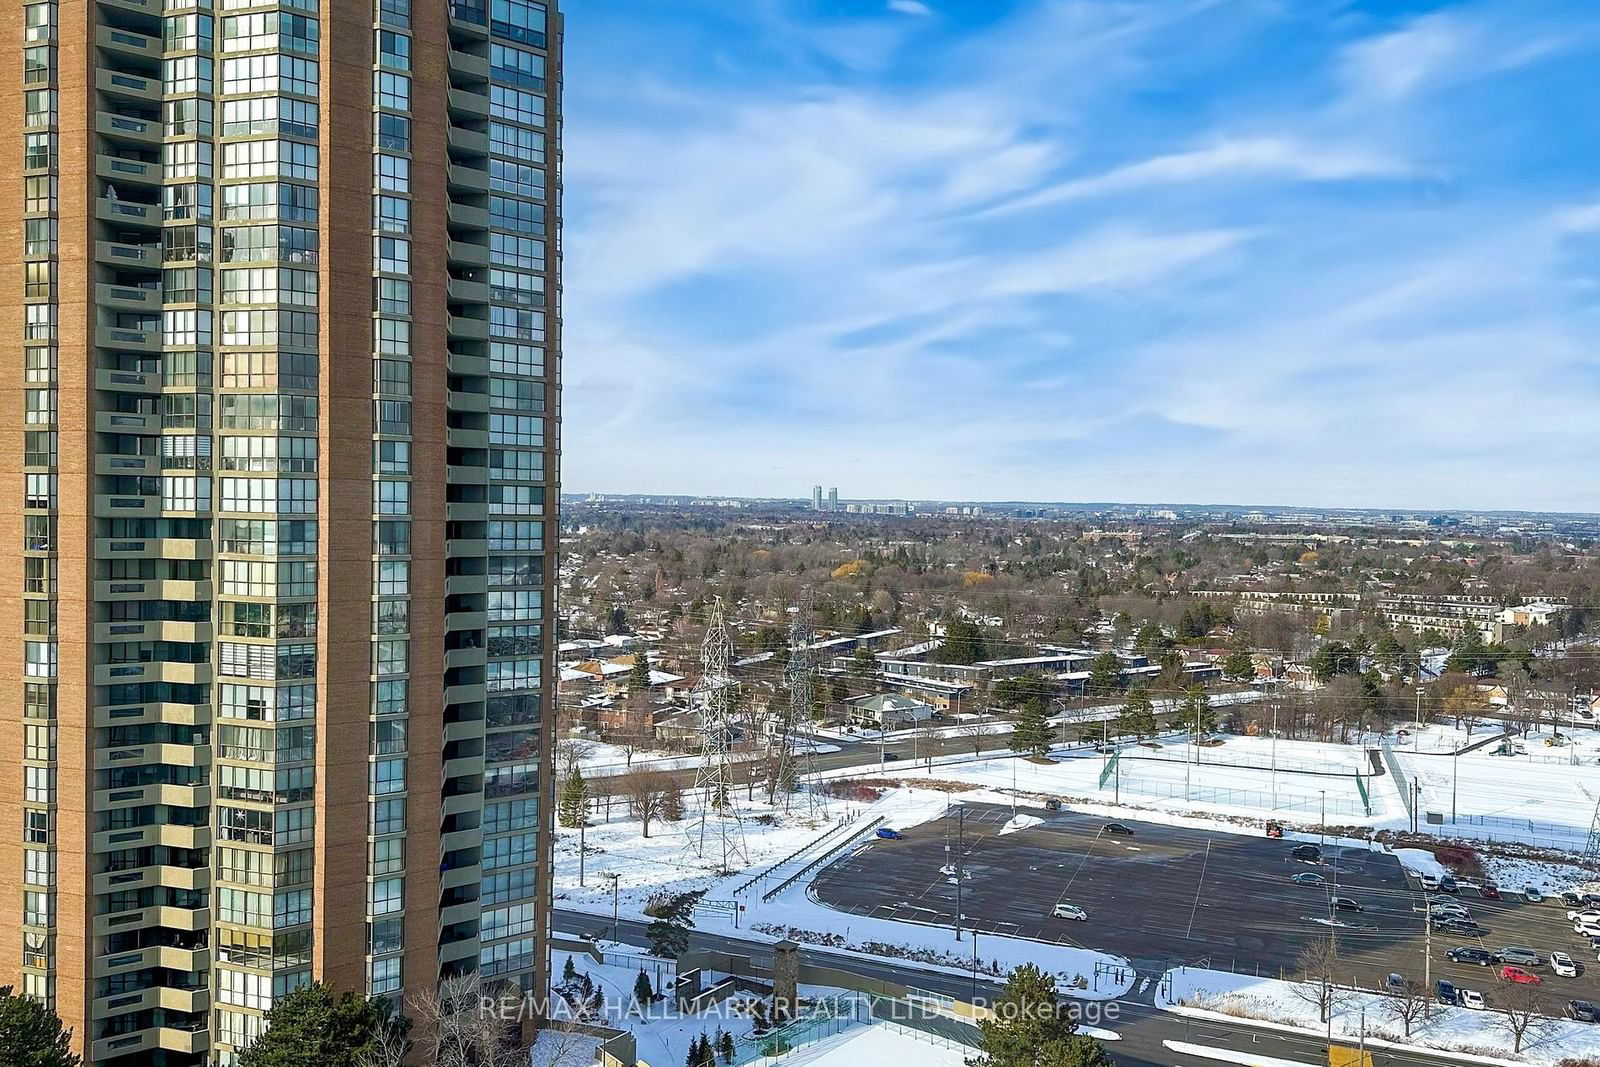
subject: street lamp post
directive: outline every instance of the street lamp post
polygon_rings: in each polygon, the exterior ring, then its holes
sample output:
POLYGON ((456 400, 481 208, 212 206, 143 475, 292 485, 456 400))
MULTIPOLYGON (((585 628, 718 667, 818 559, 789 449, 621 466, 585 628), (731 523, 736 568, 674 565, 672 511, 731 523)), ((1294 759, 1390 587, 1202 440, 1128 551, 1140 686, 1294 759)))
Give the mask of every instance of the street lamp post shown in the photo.
POLYGON ((1451 821, 1454 825, 1457 821, 1458 769, 1461 746, 1458 741, 1452 755, 1452 803, 1451 821))
POLYGON ((964 875, 964 816, 965 810, 964 806, 958 810, 958 843, 956 861, 956 910, 955 937, 958 942, 962 940, 961 922, 963 918, 962 907, 962 883, 964 875))
POLYGON ((612 881, 613 891, 613 942, 620 942, 619 927, 619 889, 620 875, 615 872, 611 872, 606 876, 612 881))
POLYGON ((1276 751, 1278 728, 1278 722, 1279 702, 1274 698, 1272 709, 1273 714, 1272 723, 1271 754, 1271 773, 1272 807, 1275 812, 1278 806, 1276 780, 1276 751))
POLYGON ((1325 847, 1326 843, 1326 791, 1322 789, 1319 793, 1321 799, 1320 832, 1320 844, 1325 847))

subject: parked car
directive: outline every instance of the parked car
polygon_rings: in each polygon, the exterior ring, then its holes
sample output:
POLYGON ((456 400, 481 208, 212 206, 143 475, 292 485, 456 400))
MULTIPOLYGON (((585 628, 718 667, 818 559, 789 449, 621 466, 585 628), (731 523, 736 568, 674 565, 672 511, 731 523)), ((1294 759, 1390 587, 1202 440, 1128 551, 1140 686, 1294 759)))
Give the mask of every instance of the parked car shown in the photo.
POLYGON ((1584 893, 1581 897, 1582 902, 1585 907, 1596 908, 1600 908, 1600 894, 1592 893, 1584 893))
POLYGON ((1390 972, 1386 978, 1385 987, 1386 991, 1393 993, 1399 993, 1404 991, 1406 987, 1406 980, 1403 975, 1397 972, 1390 972))
POLYGON ((1321 886, 1326 884, 1326 880, 1319 874, 1311 872, 1303 872, 1293 876, 1291 881, 1298 884, 1313 886, 1321 886))
POLYGON ((1265 828, 1266 835, 1270 838, 1282 838, 1284 834, 1283 826, 1279 823, 1274 821, 1267 821, 1265 828))
POLYGON ((1544 899, 1542 892, 1536 887, 1530 885, 1525 887, 1522 892, 1524 900, 1529 903, 1541 903, 1544 899))
POLYGON ((905 835, 899 831, 886 827, 876 830, 876 837, 881 839, 892 840, 903 840, 905 835))
POLYGON ((1429 874, 1421 874, 1419 877, 1420 886, 1425 891, 1434 891, 1438 889, 1440 884, 1440 880, 1437 876, 1429 874))
POLYGON ((1317 845, 1309 844, 1300 844, 1291 849, 1290 854, 1294 859, 1304 862, 1313 863, 1319 862, 1321 858, 1321 850, 1317 845))
POLYGON ((885 761, 893 761, 898 760, 901 758, 897 753, 889 752, 883 752, 881 758, 885 761))
POLYGON ((1439 877, 1439 889, 1445 893, 1454 894, 1458 893, 1460 888, 1458 882, 1453 876, 1447 874, 1439 877))
POLYGON ((1511 964, 1521 967, 1535 967, 1544 964, 1546 960, 1534 950, 1524 946, 1504 946, 1493 953, 1496 961, 1503 964, 1511 964))
POLYGON ((1334 897, 1332 900, 1332 908, 1336 911, 1364 912, 1364 907, 1352 898, 1346 897, 1334 897))
POLYGON ((1472 920, 1455 916, 1445 916, 1432 919, 1433 929, 1438 932, 1470 937, 1481 937, 1486 935, 1491 931, 1472 920))
POLYGON ((1482 1010, 1487 1006, 1481 992, 1471 989, 1463 988, 1458 991, 1458 1002, 1461 1007, 1472 1009, 1482 1010))
POLYGON ((1569 1001, 1566 1006, 1566 1014, 1571 1018, 1578 1021, 1593 1022, 1600 1021, 1600 1008, 1593 1003, 1585 1000, 1574 999, 1569 1001))
POLYGON ((1585 907, 1566 910, 1566 916, 1568 920, 1575 922, 1583 918, 1600 919, 1600 910, 1585 907))
POLYGON ((1498 887, 1491 883, 1484 883, 1479 888, 1479 892, 1482 897, 1486 899, 1500 899, 1501 895, 1498 887))
POLYGON ((1441 979, 1435 982, 1435 995, 1439 1003, 1452 1006, 1458 1004, 1458 992, 1453 983, 1447 980, 1441 979))
POLYGON ((1502 980, 1516 984, 1540 984, 1541 980, 1539 976, 1517 966, 1502 966, 1499 972, 1499 976, 1502 980))
POLYGON ((1052 798, 1045 801, 1045 807, 1047 811, 1058 812, 1063 808, 1060 800, 1052 798))
POLYGON ((1579 972, 1577 962, 1565 953, 1557 951, 1550 954, 1550 965, 1555 975, 1563 977, 1577 977, 1579 972))
POLYGON ((1562 904, 1569 908, 1576 909, 1582 907, 1582 898, 1576 891, 1563 891, 1559 894, 1562 904))
POLYGON ((1492 954, 1483 948, 1471 946, 1459 946, 1449 950, 1446 957, 1453 962, 1477 964, 1483 966, 1487 966, 1493 963, 1492 954))
POLYGON ((1104 826, 1102 832, 1106 834, 1121 836, 1133 836, 1134 832, 1133 828, 1125 824, 1118 822, 1111 822, 1104 826))
POLYGON ((1058 903, 1052 908, 1052 917, 1080 921, 1087 921, 1089 917, 1087 912, 1077 906, 1066 903, 1058 903))

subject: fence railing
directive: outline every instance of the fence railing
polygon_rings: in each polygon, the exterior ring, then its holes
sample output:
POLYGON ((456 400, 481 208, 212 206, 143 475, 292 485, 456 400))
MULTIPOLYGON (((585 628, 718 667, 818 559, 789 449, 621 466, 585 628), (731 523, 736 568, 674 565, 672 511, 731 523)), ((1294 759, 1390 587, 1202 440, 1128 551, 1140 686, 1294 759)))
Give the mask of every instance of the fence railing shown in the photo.
POLYGON ((1412 787, 1409 779, 1401 765, 1390 743, 1386 740, 1381 743, 1381 749, 1383 760, 1396 789, 1399 793, 1409 821, 1413 821, 1417 818, 1413 805, 1412 787))
POLYGON ((829 827, 824 832, 778 860, 768 865, 761 871, 738 885, 733 891, 734 897, 738 896, 773 874, 780 868, 827 840, 834 835, 852 824, 853 820, 849 818, 844 818, 829 827))
POLYGON ((866 833, 874 831, 885 822, 884 816, 877 816, 858 828, 855 832, 846 834, 841 837, 815 856, 807 863, 783 879, 779 884, 763 893, 761 897, 762 902, 769 901, 802 877, 823 864, 830 861, 834 855, 866 833))

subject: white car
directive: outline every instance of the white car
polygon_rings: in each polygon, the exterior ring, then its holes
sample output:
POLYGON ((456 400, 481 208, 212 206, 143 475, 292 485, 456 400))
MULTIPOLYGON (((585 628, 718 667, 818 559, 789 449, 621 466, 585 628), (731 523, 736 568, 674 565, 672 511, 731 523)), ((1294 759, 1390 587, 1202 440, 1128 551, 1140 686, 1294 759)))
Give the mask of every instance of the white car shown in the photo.
POLYGON ((1054 917, 1078 921, 1087 921, 1089 917, 1086 911, 1074 905, 1066 903, 1059 903, 1052 908, 1052 913, 1054 917))
POLYGON ((1430 874, 1422 874, 1418 876, 1422 890, 1437 890, 1440 884, 1440 880, 1437 876, 1430 874))
POLYGON ((1585 908, 1566 910, 1566 916, 1569 921, 1577 922, 1582 919, 1591 919, 1596 921, 1600 921, 1600 911, 1586 906, 1585 908))
POLYGON ((1562 952, 1552 952, 1549 959, 1552 969, 1556 975, 1564 977, 1576 977, 1578 973, 1577 964, 1571 957, 1562 952))
POLYGON ((1429 915, 1435 917, 1451 917, 1470 918, 1470 912, 1464 906, 1450 902, 1438 902, 1429 906, 1429 915))
POLYGON ((1483 995, 1478 991, 1461 987, 1458 991, 1458 1002, 1461 1007, 1481 1010, 1486 1007, 1483 995))

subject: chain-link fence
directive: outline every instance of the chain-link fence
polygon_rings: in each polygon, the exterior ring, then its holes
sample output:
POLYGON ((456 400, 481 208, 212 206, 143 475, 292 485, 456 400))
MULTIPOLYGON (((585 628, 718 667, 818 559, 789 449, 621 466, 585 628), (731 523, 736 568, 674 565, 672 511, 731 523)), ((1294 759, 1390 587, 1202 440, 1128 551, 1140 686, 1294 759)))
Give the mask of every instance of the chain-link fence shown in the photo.
POLYGON ((1295 793, 1237 789, 1183 783, 1165 779, 1144 777, 1122 771, 1114 786, 1124 794, 1165 799, 1179 799, 1191 802, 1275 812, 1297 812, 1313 815, 1364 817, 1368 814, 1360 799, 1340 795, 1310 796, 1303 793, 1295 793))

